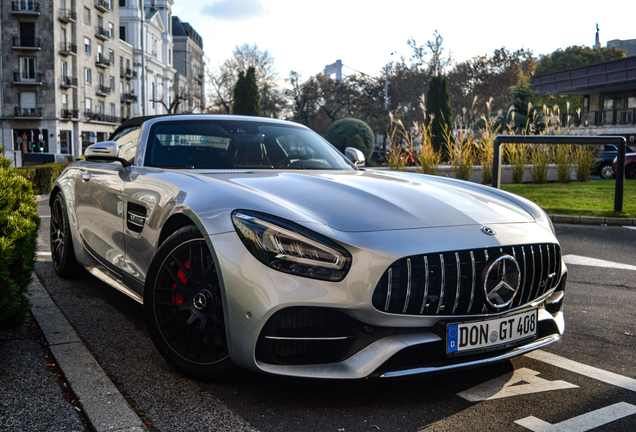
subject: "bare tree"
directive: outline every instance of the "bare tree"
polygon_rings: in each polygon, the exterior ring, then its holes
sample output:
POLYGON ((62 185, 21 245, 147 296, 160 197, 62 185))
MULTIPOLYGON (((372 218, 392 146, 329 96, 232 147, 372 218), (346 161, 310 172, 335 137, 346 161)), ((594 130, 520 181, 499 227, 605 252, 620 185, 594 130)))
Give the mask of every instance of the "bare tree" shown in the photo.
POLYGON ((233 90, 238 78, 238 72, 247 71, 249 67, 254 67, 261 100, 261 110, 263 116, 272 117, 279 117, 284 109, 285 102, 276 71, 273 57, 267 50, 261 51, 257 45, 244 44, 235 48, 232 56, 216 67, 208 64, 206 68, 207 76, 211 91, 212 110, 229 113, 233 102, 233 90))

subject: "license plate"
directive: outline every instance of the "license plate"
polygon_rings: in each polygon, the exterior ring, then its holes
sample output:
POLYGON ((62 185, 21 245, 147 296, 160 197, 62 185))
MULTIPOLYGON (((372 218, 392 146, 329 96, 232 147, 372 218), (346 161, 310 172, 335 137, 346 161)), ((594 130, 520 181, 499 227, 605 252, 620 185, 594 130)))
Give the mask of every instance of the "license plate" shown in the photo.
POLYGON ((534 338, 537 334, 538 321, 537 308, 526 312, 495 319, 453 324, 447 324, 447 353, 452 354, 475 350, 484 351, 513 344, 518 341, 528 338, 534 338))

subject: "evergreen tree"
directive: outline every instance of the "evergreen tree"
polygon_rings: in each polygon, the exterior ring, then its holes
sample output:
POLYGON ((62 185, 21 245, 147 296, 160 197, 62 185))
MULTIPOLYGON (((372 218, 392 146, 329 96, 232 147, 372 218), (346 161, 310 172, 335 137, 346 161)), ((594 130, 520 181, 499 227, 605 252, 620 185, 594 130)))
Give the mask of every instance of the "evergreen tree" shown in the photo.
MULTIPOLYGON (((445 146, 445 140, 444 136, 446 132, 450 133, 452 126, 452 113, 450 105, 450 98, 448 90, 447 77, 442 75, 438 75, 431 78, 426 100, 426 110, 428 114, 433 116, 431 129, 432 135, 432 144, 434 149, 439 152, 444 150, 445 146)), ((431 122, 429 115, 427 116, 426 122, 431 122)))
POLYGON ((260 100, 258 88, 256 83, 255 70, 254 66, 247 69, 247 74, 240 70, 238 79, 234 89, 234 97, 233 114, 256 116, 261 116, 260 100))

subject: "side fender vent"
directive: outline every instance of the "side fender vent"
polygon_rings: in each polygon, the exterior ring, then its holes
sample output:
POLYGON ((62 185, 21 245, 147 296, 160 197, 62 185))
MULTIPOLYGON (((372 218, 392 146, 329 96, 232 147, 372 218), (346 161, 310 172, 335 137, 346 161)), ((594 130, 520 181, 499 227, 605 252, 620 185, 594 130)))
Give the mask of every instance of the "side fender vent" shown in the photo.
POLYGON ((127 215, 126 219, 127 227, 131 232, 140 233, 143 229, 147 216, 147 212, 145 207, 139 204, 128 202, 127 205, 127 215))

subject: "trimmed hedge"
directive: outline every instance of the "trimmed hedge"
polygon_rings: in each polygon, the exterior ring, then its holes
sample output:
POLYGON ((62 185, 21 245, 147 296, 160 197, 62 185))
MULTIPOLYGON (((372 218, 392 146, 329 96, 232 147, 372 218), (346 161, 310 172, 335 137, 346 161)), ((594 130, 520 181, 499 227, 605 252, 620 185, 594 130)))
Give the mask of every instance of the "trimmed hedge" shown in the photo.
POLYGON ((363 121, 351 118, 345 118, 332 123, 326 131, 325 138, 328 141, 341 152, 344 154, 346 147, 354 147, 362 151, 366 160, 370 160, 375 144, 375 137, 371 128, 363 121))
POLYGON ((15 168, 17 174, 29 181, 35 194, 46 194, 50 193, 53 183, 65 168, 73 162, 66 162, 64 163, 52 163, 43 165, 15 168))
POLYGON ((0 330, 16 330, 22 326, 31 305, 27 295, 36 259, 37 242, 40 220, 36 213, 37 205, 32 188, 28 181, 18 174, 16 169, 11 167, 11 161, 0 155, 0 182, 2 186, 0 190, 0 330))

